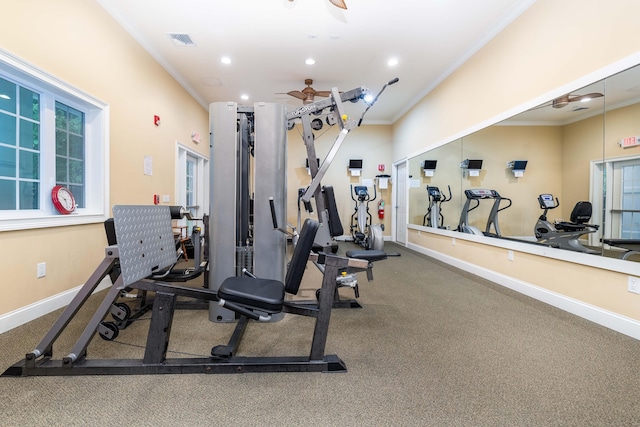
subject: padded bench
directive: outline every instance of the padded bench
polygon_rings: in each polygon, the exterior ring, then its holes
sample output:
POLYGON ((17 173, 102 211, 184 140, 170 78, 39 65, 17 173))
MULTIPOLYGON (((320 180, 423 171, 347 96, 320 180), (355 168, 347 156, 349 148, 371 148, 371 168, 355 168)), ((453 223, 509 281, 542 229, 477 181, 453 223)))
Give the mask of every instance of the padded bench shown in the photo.
POLYGON ((349 258, 365 260, 369 261, 369 265, 366 271, 368 281, 373 281, 372 263, 376 261, 387 259, 387 254, 382 250, 348 250, 345 255, 349 258))
POLYGON ((372 262, 387 259, 387 253, 381 250, 348 250, 345 255, 349 258, 359 259, 363 259, 372 262))

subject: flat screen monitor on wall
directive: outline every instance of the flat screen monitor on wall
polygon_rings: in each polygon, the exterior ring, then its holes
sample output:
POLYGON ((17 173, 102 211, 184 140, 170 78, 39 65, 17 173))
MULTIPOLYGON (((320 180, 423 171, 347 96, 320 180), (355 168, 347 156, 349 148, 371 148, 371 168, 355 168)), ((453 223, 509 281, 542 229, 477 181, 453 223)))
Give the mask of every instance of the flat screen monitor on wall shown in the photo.
POLYGON ((424 160, 423 164, 422 165, 423 169, 428 170, 436 170, 437 160, 424 160))
POLYGON ((363 163, 362 159, 350 159, 349 162, 349 169, 362 169, 362 165, 363 163))

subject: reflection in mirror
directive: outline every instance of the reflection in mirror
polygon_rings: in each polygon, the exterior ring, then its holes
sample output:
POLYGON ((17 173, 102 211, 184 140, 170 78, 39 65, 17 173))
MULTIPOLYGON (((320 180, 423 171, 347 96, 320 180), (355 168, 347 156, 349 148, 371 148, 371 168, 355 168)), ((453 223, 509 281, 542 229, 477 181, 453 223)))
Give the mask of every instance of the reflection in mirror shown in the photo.
POLYGON ((603 241, 606 255, 640 262, 640 123, 637 119, 640 115, 640 65, 606 79, 606 123, 604 155, 604 161, 594 165, 595 173, 603 176, 603 205, 597 206, 603 211, 603 241))
POLYGON ((460 162, 462 140, 457 140, 412 158, 409 161, 409 224, 451 229, 455 229, 461 205, 461 175, 459 166, 460 162))
MULTIPOLYGON (((468 224, 484 234, 492 237, 513 239, 587 253, 600 253, 600 226, 589 226, 595 219, 589 211, 593 196, 589 191, 598 178, 592 175, 591 164, 603 161, 602 137, 604 130, 604 82, 598 82, 555 99, 504 121, 463 138, 463 158, 483 159, 483 167, 478 176, 465 176, 462 185, 463 190, 484 189, 493 191, 479 200, 471 200, 468 204, 468 224), (524 169, 514 167, 524 161, 528 162, 524 169)), ((466 199, 478 199, 481 195, 468 190, 466 199)), ((595 197, 602 198, 602 193, 595 197)))
POLYGON ((427 226, 437 218, 427 215, 430 202, 427 192, 427 185, 444 190, 451 184, 453 202, 442 204, 443 224, 452 230, 461 230, 491 237, 514 240, 591 254, 595 253, 626 260, 640 261, 640 120, 640 65, 557 98, 532 109, 458 140, 410 159, 409 164, 411 178, 410 199, 410 224, 427 226), (439 160, 433 176, 426 177, 421 166, 425 160, 439 160), (482 160, 481 170, 461 169, 459 165, 466 160, 482 160))

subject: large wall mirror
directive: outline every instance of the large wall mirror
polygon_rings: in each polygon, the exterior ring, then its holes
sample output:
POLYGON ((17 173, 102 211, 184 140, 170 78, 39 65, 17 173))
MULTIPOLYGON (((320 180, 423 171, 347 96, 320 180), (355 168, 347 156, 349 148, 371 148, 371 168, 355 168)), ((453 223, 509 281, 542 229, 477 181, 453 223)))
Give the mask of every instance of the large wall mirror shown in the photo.
POLYGON ((594 255, 602 255, 638 262, 640 258, 640 65, 574 91, 489 127, 410 159, 409 223, 418 226, 441 228, 481 235, 490 238, 508 239, 594 255))

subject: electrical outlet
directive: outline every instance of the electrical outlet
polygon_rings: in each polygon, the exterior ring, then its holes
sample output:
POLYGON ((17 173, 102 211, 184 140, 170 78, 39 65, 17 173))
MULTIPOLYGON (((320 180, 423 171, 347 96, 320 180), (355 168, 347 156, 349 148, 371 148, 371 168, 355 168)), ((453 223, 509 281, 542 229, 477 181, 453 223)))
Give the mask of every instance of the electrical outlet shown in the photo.
POLYGON ((628 276, 628 291, 633 293, 640 294, 640 277, 628 276))
POLYGON ((507 257, 509 261, 514 261, 514 254, 513 250, 508 250, 508 252, 507 257))
POLYGON ((41 278, 46 276, 46 263, 44 262, 37 264, 37 278, 41 278))
POLYGON ((452 237, 452 241, 451 242, 452 246, 455 246, 456 245, 456 241, 455 237, 452 237))
POLYGON ((163 195, 162 198, 163 203, 169 203, 170 201, 170 196, 168 195, 163 195))

